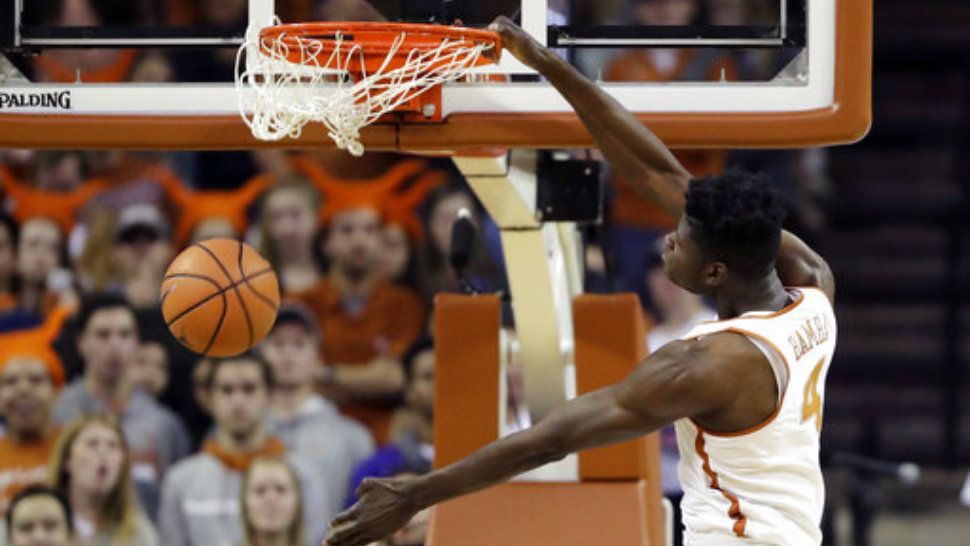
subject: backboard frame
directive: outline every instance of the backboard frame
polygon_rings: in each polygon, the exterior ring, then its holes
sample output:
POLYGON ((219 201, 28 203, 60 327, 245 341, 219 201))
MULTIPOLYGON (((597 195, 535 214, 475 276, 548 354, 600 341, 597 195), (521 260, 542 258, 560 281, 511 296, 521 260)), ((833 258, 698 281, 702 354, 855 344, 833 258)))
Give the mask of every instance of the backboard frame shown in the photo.
MULTIPOLYGON (((825 64, 831 60, 831 70, 807 82, 771 83, 723 83, 711 104, 711 84, 633 83, 603 84, 606 88, 673 147, 788 147, 841 144, 857 141, 867 133, 871 120, 872 0, 812 0, 809 17, 829 17, 834 33, 830 40, 809 39, 807 54, 812 63, 825 64), (684 106, 685 95, 705 96, 688 110, 684 106), (637 106, 649 103, 649 111, 637 106)), ((0 86, 0 92, 9 95, 69 93, 68 110, 57 108, 22 109, 15 113, 0 111, 0 146, 37 148, 226 149, 333 146, 324 131, 307 128, 300 139, 264 143, 253 138, 235 110, 235 91, 230 84, 182 84, 163 85, 115 84, 0 86), (184 97, 192 96, 188 107, 184 97)), ((433 124, 380 124, 364 129, 361 140, 367 149, 443 153, 493 146, 520 148, 576 148, 593 146, 592 140, 570 108, 548 84, 517 82, 449 85, 443 88, 444 122, 433 124)), ((523 2, 523 25, 545 42, 547 28, 542 10, 536 9, 536 2, 523 2)), ((251 21, 269 19, 265 3, 251 3, 251 21)), ((503 70, 518 72, 523 68, 510 63, 511 55, 503 55, 503 70)))

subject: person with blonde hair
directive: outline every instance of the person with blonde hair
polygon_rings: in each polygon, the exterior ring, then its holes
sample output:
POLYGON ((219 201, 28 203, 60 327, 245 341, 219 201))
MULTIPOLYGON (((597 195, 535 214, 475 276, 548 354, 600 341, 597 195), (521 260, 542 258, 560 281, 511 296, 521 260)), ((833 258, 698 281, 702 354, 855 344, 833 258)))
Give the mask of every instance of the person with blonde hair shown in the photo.
POLYGON ((52 486, 62 491, 69 500, 74 512, 74 528, 83 546, 156 546, 158 542, 156 531, 137 503, 131 476, 131 459, 124 433, 115 419, 105 415, 90 415, 76 418, 64 430, 52 456, 49 479, 52 486))
POLYGON ((243 476, 240 502, 242 510, 244 531, 244 539, 240 546, 304 546, 306 541, 303 517, 303 506, 300 480, 294 468, 284 458, 269 456, 260 456, 252 462, 243 476))
POLYGON ((310 290, 321 278, 314 256, 314 239, 318 225, 318 211, 321 201, 320 194, 310 181, 298 175, 279 178, 263 195, 260 202, 259 220, 261 247, 279 276, 282 290, 286 295, 293 296, 310 290))

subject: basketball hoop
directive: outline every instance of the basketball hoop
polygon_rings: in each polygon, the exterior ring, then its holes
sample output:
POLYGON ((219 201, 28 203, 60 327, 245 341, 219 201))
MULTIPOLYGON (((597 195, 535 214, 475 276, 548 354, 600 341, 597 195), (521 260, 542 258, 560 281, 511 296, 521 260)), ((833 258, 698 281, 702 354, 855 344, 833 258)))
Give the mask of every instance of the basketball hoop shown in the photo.
POLYGON ((263 140, 279 140, 286 137, 298 138, 304 126, 311 121, 323 124, 338 147, 358 156, 363 153, 359 130, 388 114, 398 113, 408 121, 437 121, 441 119, 440 85, 467 77, 475 67, 497 62, 501 49, 500 39, 496 32, 443 25, 363 22, 332 22, 323 23, 279 24, 257 30, 250 30, 237 58, 236 79, 240 113, 256 138, 263 140), (245 50, 247 67, 241 69, 245 50))

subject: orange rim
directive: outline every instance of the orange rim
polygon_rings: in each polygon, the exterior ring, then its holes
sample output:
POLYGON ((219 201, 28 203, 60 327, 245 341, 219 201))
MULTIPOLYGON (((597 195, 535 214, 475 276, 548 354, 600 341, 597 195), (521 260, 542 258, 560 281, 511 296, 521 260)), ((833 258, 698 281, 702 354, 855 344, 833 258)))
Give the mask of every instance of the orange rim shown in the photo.
MULTIPOLYGON (((282 54, 289 62, 296 64, 314 63, 316 59, 327 58, 336 49, 338 35, 345 46, 359 48, 368 65, 378 59, 382 64, 397 40, 401 39, 400 46, 388 62, 391 69, 402 66, 412 51, 428 52, 437 48, 446 40, 469 46, 486 45, 485 52, 474 65, 479 66, 497 62, 501 51, 501 41, 499 35, 493 31, 445 25, 376 22, 316 22, 275 25, 260 30, 260 42, 263 50, 276 55, 282 54), (282 48, 274 47, 278 43, 282 48)), ((352 63, 347 69, 357 71, 352 63)))

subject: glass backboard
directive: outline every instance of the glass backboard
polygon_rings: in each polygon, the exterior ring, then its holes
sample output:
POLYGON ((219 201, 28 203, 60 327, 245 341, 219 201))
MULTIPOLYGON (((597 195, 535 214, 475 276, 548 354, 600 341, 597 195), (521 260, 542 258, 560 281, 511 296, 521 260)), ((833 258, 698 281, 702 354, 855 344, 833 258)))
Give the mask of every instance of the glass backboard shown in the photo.
MULTIPOLYGON (((870 122, 872 2, 868 0, 509 0, 488 1, 394 0, 367 2, 360 0, 162 0, 131 2, 119 0, 0 1, 0 145, 45 148, 107 148, 222 149, 261 146, 331 146, 324 132, 307 128, 300 139, 266 143, 255 140, 239 117, 239 101, 233 81, 236 53, 248 27, 271 25, 276 15, 285 22, 321 20, 378 20, 455 23, 484 28, 497 14, 509 16, 604 87, 675 147, 778 147, 846 143, 864 136, 870 122)), ((508 77, 447 84, 442 88, 441 123, 406 123, 391 118, 368 128, 362 138, 368 149, 451 152, 467 148, 498 147, 564 148, 589 146, 592 142, 567 104, 551 86, 507 54, 492 71, 508 77)))

